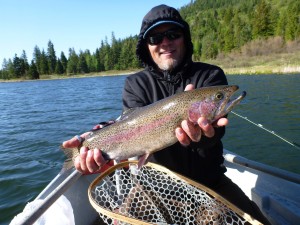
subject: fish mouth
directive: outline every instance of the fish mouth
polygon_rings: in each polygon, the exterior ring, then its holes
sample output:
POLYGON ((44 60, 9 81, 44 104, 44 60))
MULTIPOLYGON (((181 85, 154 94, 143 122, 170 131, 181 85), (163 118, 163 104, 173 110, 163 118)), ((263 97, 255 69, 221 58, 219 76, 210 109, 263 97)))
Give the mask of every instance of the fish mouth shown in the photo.
MULTIPOLYGON (((219 115, 217 119, 218 119, 224 116, 230 112, 233 108, 236 105, 240 103, 240 101, 244 99, 246 95, 246 91, 243 91, 239 96, 233 99, 230 99, 229 97, 228 101, 224 101, 222 105, 219 110, 218 115, 219 115)), ((232 95, 239 89, 237 88, 232 94, 230 97, 232 97, 232 95)))
POLYGON ((240 103, 241 100, 245 98, 246 94, 246 91, 244 91, 236 98, 231 100, 230 98, 229 100, 225 106, 225 109, 224 110, 226 114, 231 111, 234 106, 240 103))

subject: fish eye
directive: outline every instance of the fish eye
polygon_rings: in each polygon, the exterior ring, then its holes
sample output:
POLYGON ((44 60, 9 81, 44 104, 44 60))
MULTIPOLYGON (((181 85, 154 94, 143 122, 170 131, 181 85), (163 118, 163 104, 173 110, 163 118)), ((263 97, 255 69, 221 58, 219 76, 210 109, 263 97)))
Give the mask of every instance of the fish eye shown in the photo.
POLYGON ((224 94, 220 92, 218 92, 217 94, 216 92, 215 98, 218 100, 222 100, 224 96, 224 94))

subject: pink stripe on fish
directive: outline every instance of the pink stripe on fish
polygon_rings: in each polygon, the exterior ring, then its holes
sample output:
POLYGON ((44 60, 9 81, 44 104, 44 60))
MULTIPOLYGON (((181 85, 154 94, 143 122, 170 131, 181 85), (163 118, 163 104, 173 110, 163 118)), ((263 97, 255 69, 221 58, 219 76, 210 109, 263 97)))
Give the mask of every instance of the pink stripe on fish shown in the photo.
POLYGON ((144 134, 162 125, 163 124, 168 122, 174 119, 175 116, 173 115, 168 115, 168 116, 158 119, 151 123, 142 124, 139 126, 129 131, 123 132, 122 131, 112 136, 106 137, 108 138, 101 143, 105 144, 110 144, 116 142, 120 142, 127 141, 130 139, 132 139, 144 134))

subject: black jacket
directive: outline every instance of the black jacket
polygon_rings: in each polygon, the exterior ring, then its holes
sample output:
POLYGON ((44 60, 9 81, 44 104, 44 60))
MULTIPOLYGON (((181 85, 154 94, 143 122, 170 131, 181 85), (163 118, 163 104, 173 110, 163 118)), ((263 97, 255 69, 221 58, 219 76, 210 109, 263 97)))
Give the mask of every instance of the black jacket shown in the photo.
MULTIPOLYGON (((191 40, 189 26, 180 16, 178 12, 173 8, 164 5, 160 5, 152 9, 144 18, 142 25, 137 47, 137 55, 145 67, 145 69, 126 78, 123 94, 123 104, 124 110, 131 108, 140 107, 148 105, 176 93, 183 92, 187 84, 193 84, 196 88, 219 85, 227 85, 227 80, 223 71, 219 67, 199 62, 195 63, 191 59, 193 47, 191 40), (184 62, 172 71, 161 71, 157 70, 152 60, 149 56, 147 47, 143 35, 146 30, 155 23, 161 20, 175 20, 184 25, 184 36, 187 50, 184 62)), ((223 151, 223 146, 221 140, 225 132, 225 128, 216 128, 216 135, 212 138, 202 137, 199 143, 191 143, 188 147, 184 147, 177 143, 161 151, 154 153, 151 160, 165 166, 170 169, 207 185, 213 184, 226 170, 222 164, 224 160, 222 155, 223 151)))
MULTIPOLYGON (((124 109, 139 107, 147 105, 162 99, 176 93, 182 92, 187 84, 193 84, 198 88, 207 86, 222 85, 227 84, 226 78, 222 70, 218 67, 202 63, 190 63, 187 69, 184 73, 177 73, 178 79, 170 81, 163 79, 156 72, 147 69, 127 77, 125 83, 123 94, 123 101, 124 109)), ((208 138, 203 135, 199 143, 191 143, 187 148, 178 143, 164 150, 154 153, 151 161, 161 164, 172 170, 182 174, 204 184, 210 185, 214 183, 226 170, 222 164, 224 160, 222 155, 223 153, 223 146, 221 140, 225 132, 225 128, 215 128, 216 133, 213 138, 208 138)))

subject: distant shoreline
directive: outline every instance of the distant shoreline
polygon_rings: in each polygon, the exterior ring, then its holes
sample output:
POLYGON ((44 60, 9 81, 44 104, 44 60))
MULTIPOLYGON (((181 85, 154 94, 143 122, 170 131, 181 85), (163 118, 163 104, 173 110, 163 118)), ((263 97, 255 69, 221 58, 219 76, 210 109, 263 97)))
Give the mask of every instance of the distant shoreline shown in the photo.
MULTIPOLYGON (((255 66, 251 67, 231 68, 226 68, 226 66, 220 66, 224 71, 226 75, 259 75, 276 74, 280 75, 293 74, 300 74, 300 65, 298 66, 292 66, 287 65, 283 66, 276 66, 272 67, 268 66, 255 66)), ((141 67, 140 69, 132 70, 117 71, 117 70, 110 71, 106 71, 97 73, 79 74, 75 75, 56 75, 58 74, 50 75, 42 75, 41 74, 40 79, 35 80, 27 79, 12 79, 8 80, 0 79, 0 82, 22 82, 29 81, 48 80, 65 79, 80 78, 95 77, 110 76, 129 75, 139 71, 143 69, 141 67)))
POLYGON ((129 70, 119 71, 114 70, 112 71, 96 72, 84 74, 68 75, 61 75, 57 74, 49 75, 42 75, 41 74, 40 79, 12 79, 8 80, 0 79, 0 83, 3 82, 23 82, 30 81, 49 80, 70 79, 79 78, 98 77, 111 76, 128 75, 132 74, 141 70, 142 69, 136 69, 138 70, 133 70, 127 71, 129 70))

